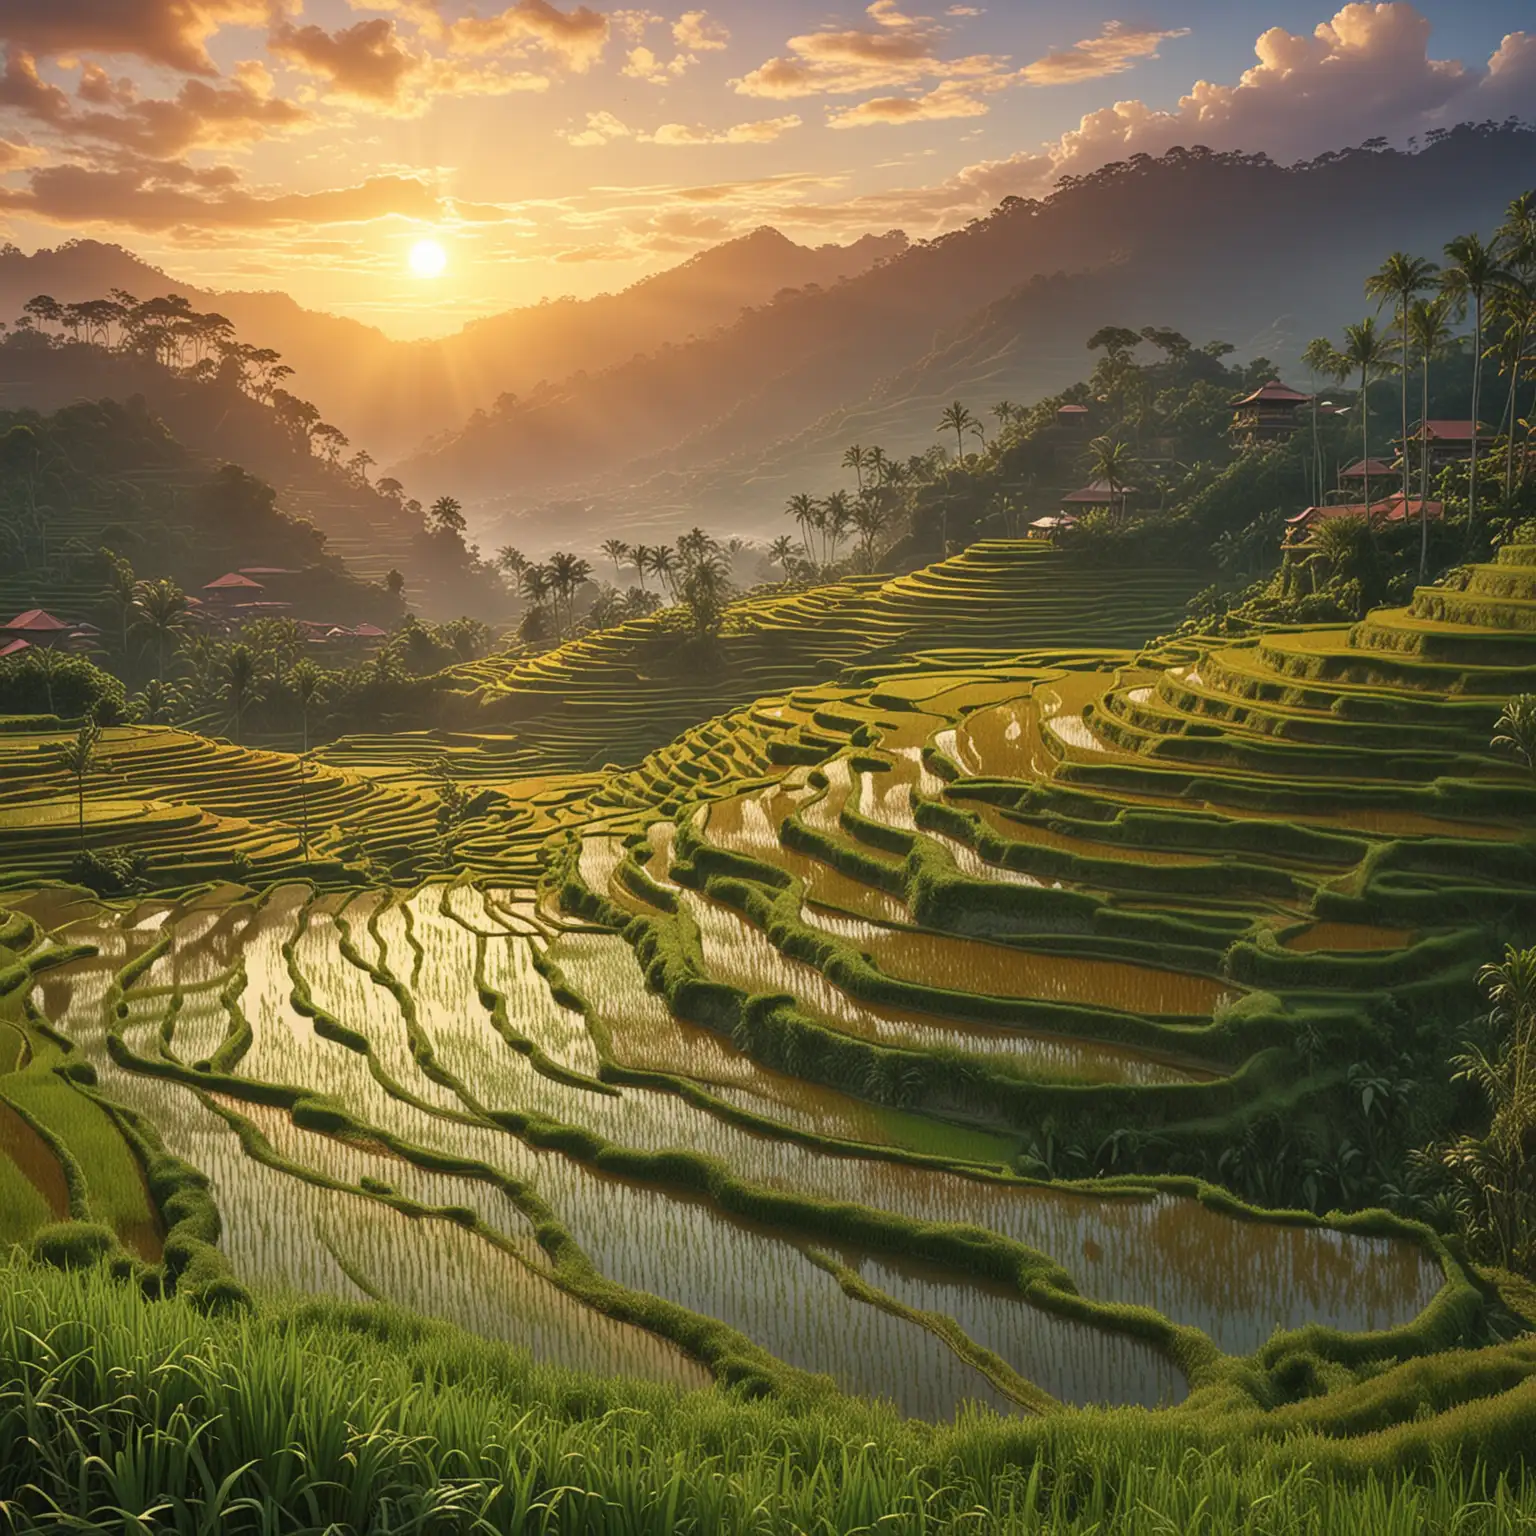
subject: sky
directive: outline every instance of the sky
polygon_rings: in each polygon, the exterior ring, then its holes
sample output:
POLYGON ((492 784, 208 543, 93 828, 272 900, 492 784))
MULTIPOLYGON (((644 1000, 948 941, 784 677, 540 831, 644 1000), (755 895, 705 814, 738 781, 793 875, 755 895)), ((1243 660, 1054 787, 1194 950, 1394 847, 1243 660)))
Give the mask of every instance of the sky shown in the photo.
POLYGON ((1395 0, 1339 6, 1283 0, 1004 0, 920 5, 914 0, 722 0, 667 10, 529 0, 0 0, 0 237, 29 250, 84 236, 123 244, 186 282, 219 289, 275 289, 402 337, 449 333, 476 316, 551 298, 613 290, 766 223, 809 245, 900 229, 924 239, 983 215, 1004 196, 1047 194, 1059 176, 1179 144, 1268 152, 1283 163, 1381 135, 1398 144, 1456 121, 1536 115, 1536 0, 1395 0))

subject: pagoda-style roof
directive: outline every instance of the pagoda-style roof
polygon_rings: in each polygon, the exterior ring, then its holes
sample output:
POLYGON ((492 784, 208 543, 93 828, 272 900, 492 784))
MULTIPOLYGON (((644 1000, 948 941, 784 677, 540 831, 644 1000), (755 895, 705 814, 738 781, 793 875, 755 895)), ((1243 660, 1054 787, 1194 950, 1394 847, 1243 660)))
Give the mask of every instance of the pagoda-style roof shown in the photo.
POLYGON ((1091 413, 1089 407, 1079 404, 1064 404, 1058 408, 1057 415, 1085 415, 1091 413))
MULTIPOLYGON (((1424 437, 1431 441, 1471 443, 1475 424, 1470 420, 1457 420, 1431 419, 1416 425, 1409 434, 1410 440, 1417 441, 1424 437)), ((1479 435, 1486 435, 1489 431, 1485 425, 1478 428, 1479 435)))
POLYGON ((1438 520, 1444 516, 1444 503, 1437 501, 1424 502, 1419 498, 1404 499, 1401 493, 1367 505, 1363 503, 1345 503, 1311 506, 1285 520, 1292 529, 1304 530, 1316 522, 1350 517, 1363 519, 1368 516, 1374 521, 1392 523, 1418 520, 1423 509, 1430 520, 1438 520))
POLYGON ((232 590, 248 590, 259 591, 264 590, 262 584, 238 572, 229 572, 204 585, 202 590, 213 592, 232 590))
POLYGON ((1397 469, 1379 459, 1374 458, 1367 460, 1362 460, 1342 471, 1341 478, 1346 480, 1371 478, 1388 477, 1398 473, 1397 469))
POLYGON ((16 638, 0 646, 0 659, 17 655, 32 648, 31 643, 23 638, 16 638))
POLYGON ((71 629, 71 625, 62 621, 40 609, 32 609, 17 615, 12 621, 0 627, 6 633, 42 634, 63 632, 71 629))
POLYGON ((1097 480, 1089 485, 1062 497, 1062 505, 1109 506, 1116 502, 1125 500, 1130 493, 1129 487, 1112 488, 1107 480, 1097 480))
POLYGON ((387 638, 387 631, 370 623, 358 624, 351 634, 359 638, 387 638))
POLYGON ((1314 397, 1296 391, 1279 381, 1272 379, 1250 394, 1230 401, 1234 408, 1251 405, 1300 405, 1309 403, 1314 397))

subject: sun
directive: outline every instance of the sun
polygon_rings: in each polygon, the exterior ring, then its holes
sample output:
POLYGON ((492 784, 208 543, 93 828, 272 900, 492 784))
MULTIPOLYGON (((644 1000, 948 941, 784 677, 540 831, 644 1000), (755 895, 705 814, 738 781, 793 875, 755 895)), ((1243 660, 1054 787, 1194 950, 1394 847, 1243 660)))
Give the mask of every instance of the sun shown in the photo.
POLYGON ((409 254, 409 266, 413 274, 422 278, 436 278, 445 271, 448 261, 447 253, 439 242, 429 239, 421 239, 413 245, 409 254))

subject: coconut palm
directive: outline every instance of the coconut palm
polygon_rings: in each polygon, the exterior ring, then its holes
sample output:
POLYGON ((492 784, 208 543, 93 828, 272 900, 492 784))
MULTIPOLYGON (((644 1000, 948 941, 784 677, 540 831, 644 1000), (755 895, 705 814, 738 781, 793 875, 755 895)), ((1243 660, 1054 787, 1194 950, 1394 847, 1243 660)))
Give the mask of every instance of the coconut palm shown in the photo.
POLYGON ((441 496, 433 503, 428 514, 429 525, 434 533, 455 533, 462 534, 467 526, 461 503, 451 496, 441 496))
POLYGON ((1532 774, 1536 776, 1536 694, 1523 694, 1510 697, 1496 724, 1492 743, 1493 749, 1509 751, 1519 759, 1532 774))
POLYGON ((1401 351, 1401 434, 1403 478, 1402 489, 1405 506, 1411 493, 1408 445, 1408 391, 1410 338, 1409 311, 1415 299, 1432 285, 1439 268, 1434 262, 1399 251, 1388 256, 1379 269, 1368 277, 1365 284, 1365 295, 1378 301, 1378 309, 1391 302, 1394 306, 1401 351))
POLYGON ((805 493, 799 493, 791 497, 786 507, 786 513, 794 519, 800 529, 802 547, 808 561, 815 562, 810 539, 810 531, 815 524, 818 509, 815 498, 805 493))
POLYGON ((119 632, 121 655, 126 658, 129 645, 129 634, 135 615, 137 582, 132 565, 125 559, 109 553, 109 569, 106 594, 106 605, 119 632))
POLYGON ((603 543, 601 547, 603 553, 612 561, 615 571, 615 581, 619 579, 623 562, 630 557, 630 548, 626 542, 617 538, 610 538, 603 543))
POLYGON ((305 658, 288 670, 285 682, 298 708, 301 723, 302 751, 300 763, 301 841, 303 856, 307 859, 309 852, 309 834, 307 812, 307 787, 309 752, 309 723, 311 711, 319 700, 325 685, 325 673, 312 662, 305 658))
POLYGON ((1487 1022, 1494 1039, 1487 1045, 1471 1044, 1453 1059, 1454 1078, 1477 1087, 1492 1113, 1485 1136, 1462 1136, 1443 1151, 1442 1161, 1461 1189, 1468 1233, 1475 1245, 1507 1269, 1528 1270, 1536 1258, 1536 1180, 1533 1176, 1531 1150, 1536 1134, 1536 948, 1521 950, 1509 945, 1502 964, 1485 966, 1477 978, 1492 1004, 1487 1022))
POLYGON ((1473 369, 1471 411, 1472 424, 1471 457, 1469 468, 1469 542, 1475 534, 1478 518, 1478 445, 1484 331, 1487 301, 1511 275, 1499 258, 1498 251, 1475 233, 1454 238, 1444 248, 1448 263, 1441 275, 1441 288, 1462 316, 1471 307, 1474 321, 1473 369))
POLYGON ((1420 485, 1421 515, 1421 551, 1420 580, 1426 580, 1428 572, 1428 507, 1429 489, 1428 438, 1429 384, 1431 363, 1442 354, 1453 338, 1448 318, 1449 302, 1441 296, 1434 299, 1416 301, 1409 311, 1408 326, 1411 343, 1420 363, 1421 376, 1420 485))
POLYGON ((1529 348, 1536 335, 1536 285, 1514 277, 1496 292, 1490 307, 1494 319, 1501 329, 1497 340, 1490 350, 1498 359, 1501 373, 1509 374, 1510 384, 1504 419, 1506 441, 1505 496, 1507 502, 1513 497, 1515 474, 1515 432, 1518 397, 1522 367, 1529 358, 1529 348))
POLYGON ((668 594, 675 601, 676 596, 675 577, 678 565, 677 554, 671 546, 663 545, 651 550, 650 569, 657 577, 659 582, 665 586, 668 594))
POLYGON ((567 610, 567 629, 574 623, 573 607, 575 594, 591 575, 590 563, 573 553, 555 552, 548 562, 551 588, 558 602, 563 599, 567 610))
POLYGON ((1388 339, 1378 326, 1374 317, 1367 318, 1345 328, 1345 343, 1339 354, 1351 373, 1359 373, 1359 403, 1362 435, 1363 489, 1368 524, 1371 502, 1370 486, 1369 385, 1374 379, 1386 373, 1392 366, 1388 339))
POLYGON ((982 435, 981 424, 964 403, 958 401, 943 410, 937 431, 941 432, 954 431, 957 439, 957 461, 963 463, 965 458, 965 435, 969 434, 982 435))
POLYGON ((1124 493, 1139 470, 1139 462, 1130 446, 1121 440, 1108 435, 1102 435, 1091 440, 1084 462, 1093 480, 1107 484, 1110 500, 1111 511, 1124 510, 1124 493))
MULTIPOLYGON (((1325 377, 1339 383, 1345 377, 1343 360, 1333 342, 1328 337, 1319 337, 1312 340, 1302 354, 1302 360, 1314 380, 1325 377)), ((1321 503, 1324 493, 1324 480, 1321 445, 1319 435, 1318 411, 1319 403, 1317 393, 1314 388, 1311 415, 1313 459, 1313 469, 1316 479, 1316 500, 1321 503)))
POLYGON ((782 568, 786 586, 791 579, 793 555, 795 546, 792 538, 787 535, 781 535, 772 541, 767 552, 771 560, 782 568))
POLYGON ((841 461, 843 468, 855 470, 858 492, 862 494, 865 483, 865 472, 868 462, 865 450, 859 445, 855 444, 846 450, 841 461))
POLYGON ((222 660, 223 690, 233 713, 234 737, 237 744, 242 742, 244 710, 256 699, 258 679, 258 664, 255 652, 247 645, 238 642, 228 648, 222 660))
POLYGON ((687 610, 690 629, 697 636, 703 638, 717 635, 723 621, 731 590, 727 563, 719 553, 709 552, 690 563, 681 591, 681 598, 687 610))
POLYGON ((79 848, 80 853, 85 853, 85 793, 87 780, 97 767, 100 729, 94 721, 88 720, 81 724, 75 738, 55 749, 55 761, 60 770, 74 779, 77 798, 77 809, 79 848))
POLYGON ((498 551, 495 562, 498 569, 516 582, 528 568, 530 563, 525 555, 516 547, 508 545, 503 547, 498 551))
POLYGON ((164 681, 167 646, 175 643, 187 628, 190 620, 190 603, 185 593, 171 579, 162 579, 138 584, 135 600, 137 615, 133 626, 145 634, 155 644, 157 652, 157 678, 164 681))
POLYGON ((637 572, 640 592, 645 592, 645 576, 651 567, 650 563, 653 552, 650 546, 641 543, 634 545, 630 551, 630 557, 637 572))
POLYGON ((821 525, 825 532, 824 551, 825 563, 831 565, 836 563, 841 544, 853 520, 852 501, 847 492, 840 490, 825 498, 821 505, 821 525))

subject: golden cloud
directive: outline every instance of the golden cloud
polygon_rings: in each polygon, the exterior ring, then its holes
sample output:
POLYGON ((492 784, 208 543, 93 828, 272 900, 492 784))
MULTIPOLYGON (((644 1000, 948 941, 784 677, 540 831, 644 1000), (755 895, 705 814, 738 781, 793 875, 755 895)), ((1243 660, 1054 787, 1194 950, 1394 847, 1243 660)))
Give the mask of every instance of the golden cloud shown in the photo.
POLYGON ((1082 82, 1125 72, 1141 60, 1157 58, 1160 44, 1166 40, 1188 36, 1188 28, 1161 30, 1133 27, 1121 21, 1105 22, 1098 37, 1079 41, 1070 48, 1052 52, 1026 66, 1019 74, 1027 84, 1042 86, 1082 82))

